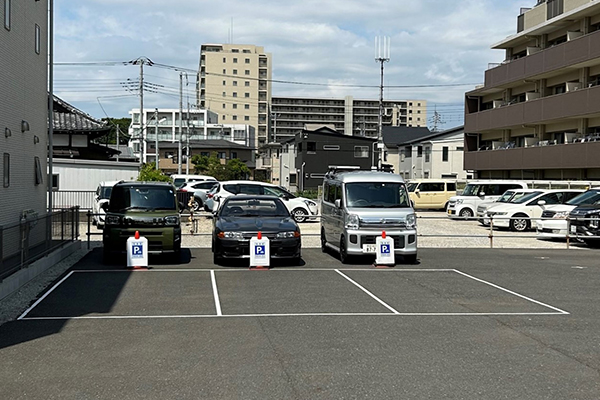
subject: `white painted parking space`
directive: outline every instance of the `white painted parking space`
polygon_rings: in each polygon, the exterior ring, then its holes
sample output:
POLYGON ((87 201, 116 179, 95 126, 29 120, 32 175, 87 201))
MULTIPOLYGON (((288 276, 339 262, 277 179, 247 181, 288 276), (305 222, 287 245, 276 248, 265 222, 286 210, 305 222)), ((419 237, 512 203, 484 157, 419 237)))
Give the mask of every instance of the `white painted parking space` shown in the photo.
MULTIPOLYGON (((288 317, 352 317, 375 316, 389 317, 430 316, 448 317, 469 316, 533 316, 570 315, 567 311, 455 269, 378 269, 368 268, 328 269, 310 268, 276 269, 261 272, 238 269, 153 269, 146 271, 116 270, 73 270, 53 286, 21 315, 18 320, 124 319, 288 317), (134 316, 126 306, 114 307, 103 304, 102 313, 92 306, 87 311, 85 304, 79 306, 78 313, 61 307, 75 296, 81 302, 101 275, 101 285, 124 273, 122 282, 135 277, 137 284, 128 286, 123 283, 122 292, 115 289, 114 302, 125 301, 138 306, 142 297, 148 304, 148 310, 156 311, 146 314, 137 307, 134 316), (149 295, 142 290, 156 291, 159 286, 163 298, 149 295), (168 278, 174 282, 162 287, 166 274, 174 274, 168 278), (81 280, 71 283, 69 290, 63 288, 76 278, 81 280)), ((98 295, 92 291, 90 297, 98 295)))

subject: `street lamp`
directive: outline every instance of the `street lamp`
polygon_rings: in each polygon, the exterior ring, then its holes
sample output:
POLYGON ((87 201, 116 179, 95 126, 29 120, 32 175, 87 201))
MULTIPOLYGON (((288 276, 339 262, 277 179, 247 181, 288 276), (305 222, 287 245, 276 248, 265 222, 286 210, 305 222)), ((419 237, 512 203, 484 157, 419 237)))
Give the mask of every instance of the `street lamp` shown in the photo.
POLYGON ((159 144, 158 133, 159 135, 158 127, 159 123, 161 123, 167 120, 167 119, 168 118, 164 117, 159 120, 158 117, 158 108, 155 108, 154 121, 155 119, 155 169, 158 170, 159 168, 159 144))

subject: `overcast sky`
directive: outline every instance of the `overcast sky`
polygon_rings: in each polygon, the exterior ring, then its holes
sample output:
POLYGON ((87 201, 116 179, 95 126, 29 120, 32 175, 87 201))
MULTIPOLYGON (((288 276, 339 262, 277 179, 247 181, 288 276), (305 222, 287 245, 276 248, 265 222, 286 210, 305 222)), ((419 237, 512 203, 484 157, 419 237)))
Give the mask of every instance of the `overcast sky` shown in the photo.
POLYGON ((185 106, 195 103, 195 89, 201 43, 252 44, 262 46, 272 55, 273 81, 272 90, 273 96, 285 96, 341 98, 347 95, 367 99, 379 99, 380 66, 375 60, 375 36, 385 36, 391 39, 391 59, 385 66, 385 100, 421 99, 427 101, 429 119, 436 108, 445 123, 440 128, 447 129, 463 124, 463 94, 482 82, 488 64, 503 61, 504 51, 490 49, 491 45, 516 33, 516 19, 521 7, 533 7, 535 0, 227 0, 213 1, 191 0, 54 0, 55 15, 54 90, 56 95, 94 117, 128 117, 128 111, 140 105, 138 92, 128 92, 126 83, 139 79, 140 67, 126 63, 144 56, 152 60, 156 66, 144 67, 144 81, 156 87, 156 93, 144 92, 144 108, 179 108, 179 71, 170 66, 189 72, 183 100, 185 106))

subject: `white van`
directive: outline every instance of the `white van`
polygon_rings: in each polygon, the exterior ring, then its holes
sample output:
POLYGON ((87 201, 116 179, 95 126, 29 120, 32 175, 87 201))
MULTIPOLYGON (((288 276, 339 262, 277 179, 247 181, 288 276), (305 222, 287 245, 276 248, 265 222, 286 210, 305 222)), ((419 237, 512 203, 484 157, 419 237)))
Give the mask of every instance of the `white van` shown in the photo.
POLYGON ((394 239, 394 255, 402 256, 405 262, 415 263, 417 259, 417 243, 416 216, 403 178, 390 172, 367 171, 348 167, 330 167, 324 178, 321 202, 321 245, 323 252, 329 248, 339 252, 341 263, 347 263, 350 256, 357 255, 376 255, 376 239, 385 230, 386 236, 394 239))
POLYGON ((512 189, 528 188, 527 183, 522 181, 506 180, 477 180, 475 181, 469 181, 460 195, 451 197, 448 203, 447 212, 448 217, 453 218, 470 218, 475 216, 479 204, 485 201, 495 201, 506 191, 512 189))
POLYGON ((177 189, 181 187, 184 183, 191 181, 208 181, 206 180, 216 181, 216 178, 206 175, 179 174, 174 174, 170 176, 174 185, 177 189))

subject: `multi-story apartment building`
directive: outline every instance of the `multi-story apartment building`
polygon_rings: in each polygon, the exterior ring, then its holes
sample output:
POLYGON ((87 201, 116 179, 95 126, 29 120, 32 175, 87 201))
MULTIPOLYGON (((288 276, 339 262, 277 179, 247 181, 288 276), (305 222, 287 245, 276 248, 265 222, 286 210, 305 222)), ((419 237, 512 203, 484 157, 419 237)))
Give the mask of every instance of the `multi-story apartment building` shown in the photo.
MULTIPOLYGON (((178 162, 179 143, 180 139, 182 143, 182 156, 187 155, 185 150, 188 146, 191 151, 190 156, 197 154, 204 148, 212 148, 214 144, 204 146, 201 144, 210 141, 223 140, 235 147, 242 146, 248 149, 254 149, 255 141, 255 131, 252 126, 243 124, 219 124, 217 114, 206 109, 184 111, 180 120, 180 109, 145 109, 140 119, 140 108, 129 110, 132 120, 128 133, 130 137, 129 145, 136 156, 140 158, 140 147, 141 137, 146 145, 142 157, 144 163, 156 161, 156 143, 158 139, 159 162, 162 170, 163 160, 170 159, 178 162)), ((173 162, 169 161, 167 170, 171 171, 173 162)), ((254 152, 252 151, 252 162, 254 162, 254 152)))
MULTIPOLYGON (((271 107, 271 133, 270 142, 282 142, 293 137, 307 125, 323 125, 334 126, 335 130, 351 136, 362 136, 376 138, 378 134, 379 118, 379 100, 371 100, 355 99, 351 96, 347 96, 343 99, 307 98, 273 96, 271 107)), ((427 104, 425 100, 383 100, 383 126, 427 127, 427 104)))
POLYGON ((465 143, 464 168, 475 172, 479 178, 558 179, 600 179, 600 2, 593 0, 538 0, 532 8, 522 9, 517 19, 517 32, 491 47, 505 51, 505 61, 485 71, 485 84, 465 94, 465 143))
MULTIPOLYGON (((47 172, 48 142, 48 79, 47 75, 48 57, 48 1, 30 1, 4 0, 0 5, 0 86, 2 94, 0 98, 0 136, 2 159, 0 166, 0 173, 3 183, 0 187, 0 225, 4 226, 19 222, 23 215, 46 214, 48 189, 47 172)), ((44 238, 43 228, 38 228, 37 232, 44 238)))
POLYGON ((217 113, 221 123, 250 125, 255 128, 257 134, 255 148, 262 146, 268 142, 269 105, 271 101, 271 79, 272 75, 271 54, 265 52, 263 47, 253 45, 235 44, 203 44, 201 48, 197 93, 197 106, 202 109, 207 109, 217 113))

